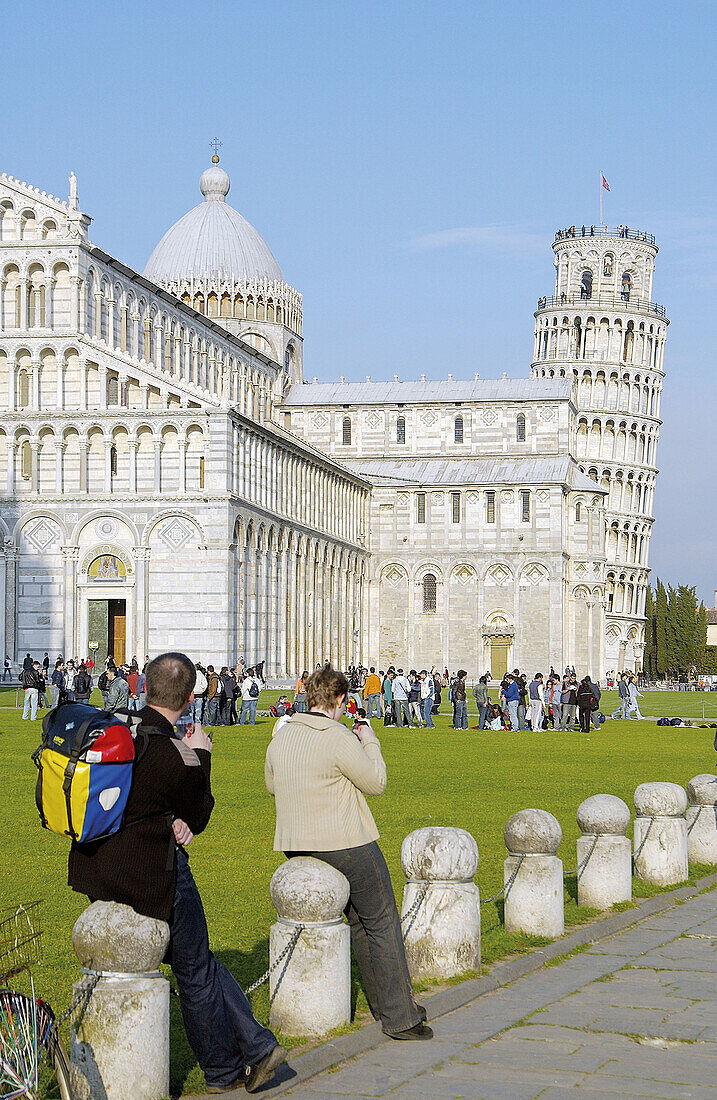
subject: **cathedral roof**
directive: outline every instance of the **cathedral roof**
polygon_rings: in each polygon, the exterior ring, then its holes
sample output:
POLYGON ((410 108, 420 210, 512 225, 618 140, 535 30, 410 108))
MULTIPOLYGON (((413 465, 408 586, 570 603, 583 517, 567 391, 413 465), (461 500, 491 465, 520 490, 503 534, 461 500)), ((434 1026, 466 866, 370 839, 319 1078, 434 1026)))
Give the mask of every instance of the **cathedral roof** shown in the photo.
POLYGON ((192 277, 201 279, 217 277, 246 281, 265 279, 283 282, 283 275, 269 247, 254 227, 225 201, 230 187, 229 175, 219 166, 217 161, 201 175, 200 186, 204 200, 186 214, 169 229, 155 248, 143 272, 143 276, 156 283, 166 283, 192 277))
POLYGON ((339 405, 361 405, 414 404, 495 401, 508 402, 570 399, 573 384, 571 379, 507 379, 499 379, 387 382, 297 384, 292 387, 282 404, 290 406, 339 405))
POLYGON ((519 458, 497 457, 455 459, 433 458, 422 459, 415 456, 405 459, 342 459, 342 464, 370 481, 388 480, 395 485, 402 483, 424 486, 489 485, 518 485, 525 486, 556 483, 566 485, 574 490, 605 494, 605 490, 582 472, 569 455, 552 457, 519 458))

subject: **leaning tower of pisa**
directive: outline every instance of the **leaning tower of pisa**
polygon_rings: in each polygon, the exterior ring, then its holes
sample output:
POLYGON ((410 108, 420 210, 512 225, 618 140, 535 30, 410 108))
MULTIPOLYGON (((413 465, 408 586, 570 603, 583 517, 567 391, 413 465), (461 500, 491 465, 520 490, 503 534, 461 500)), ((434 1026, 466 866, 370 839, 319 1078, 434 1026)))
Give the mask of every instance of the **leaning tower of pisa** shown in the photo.
POLYGON ((640 668, 644 646, 644 614, 656 465, 665 340, 668 322, 664 307, 652 301, 652 283, 657 247, 653 235, 624 226, 572 227, 557 232, 553 244, 556 271, 555 294, 538 300, 532 374, 539 378, 572 377, 575 381, 575 398, 578 410, 575 450, 581 468, 607 491, 603 504, 606 530, 604 669, 640 668))

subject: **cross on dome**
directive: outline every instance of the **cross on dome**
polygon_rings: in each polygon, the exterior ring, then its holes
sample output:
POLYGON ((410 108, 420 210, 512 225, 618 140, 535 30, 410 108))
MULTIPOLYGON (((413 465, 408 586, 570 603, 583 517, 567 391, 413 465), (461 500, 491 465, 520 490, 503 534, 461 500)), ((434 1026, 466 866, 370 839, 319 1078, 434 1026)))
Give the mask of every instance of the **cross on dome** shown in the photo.
POLYGON ((216 137, 210 142, 210 146, 213 150, 212 163, 217 164, 219 163, 219 158, 218 154, 219 148, 223 147, 223 142, 216 137))

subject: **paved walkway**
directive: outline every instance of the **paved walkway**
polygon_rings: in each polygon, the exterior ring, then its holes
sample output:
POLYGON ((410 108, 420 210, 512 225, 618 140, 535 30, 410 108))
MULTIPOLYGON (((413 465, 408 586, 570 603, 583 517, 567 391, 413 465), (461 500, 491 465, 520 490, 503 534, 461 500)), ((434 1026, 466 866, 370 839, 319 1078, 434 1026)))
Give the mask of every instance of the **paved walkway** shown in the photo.
POLYGON ((568 958, 483 995, 459 1009, 435 1019, 433 1042, 386 1042, 292 1088, 290 1081, 263 1094, 269 1098, 277 1092, 293 1100, 339 1100, 343 1097, 406 1100, 560 1100, 580 1094, 581 1100, 614 1100, 627 1097, 717 1100, 717 890, 694 896, 568 958))

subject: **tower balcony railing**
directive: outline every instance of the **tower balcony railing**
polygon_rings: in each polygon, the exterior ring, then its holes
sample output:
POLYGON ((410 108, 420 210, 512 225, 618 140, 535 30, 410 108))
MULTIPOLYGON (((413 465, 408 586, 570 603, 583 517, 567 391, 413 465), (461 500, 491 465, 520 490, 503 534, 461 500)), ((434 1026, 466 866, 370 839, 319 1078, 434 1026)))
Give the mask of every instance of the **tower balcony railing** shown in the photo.
POLYGON ((650 314, 666 319, 666 307, 658 303, 636 296, 633 292, 624 291, 617 295, 609 295, 601 294, 588 297, 582 294, 571 294, 561 293, 560 295, 540 297, 537 302, 537 310, 550 309, 566 306, 590 310, 604 309, 619 310, 626 310, 650 314))
POLYGON ((654 235, 622 225, 615 227, 604 225, 585 225, 577 226, 573 225, 567 228, 560 229, 555 232, 554 241, 578 238, 591 237, 629 239, 640 241, 653 245, 656 243, 654 235))

